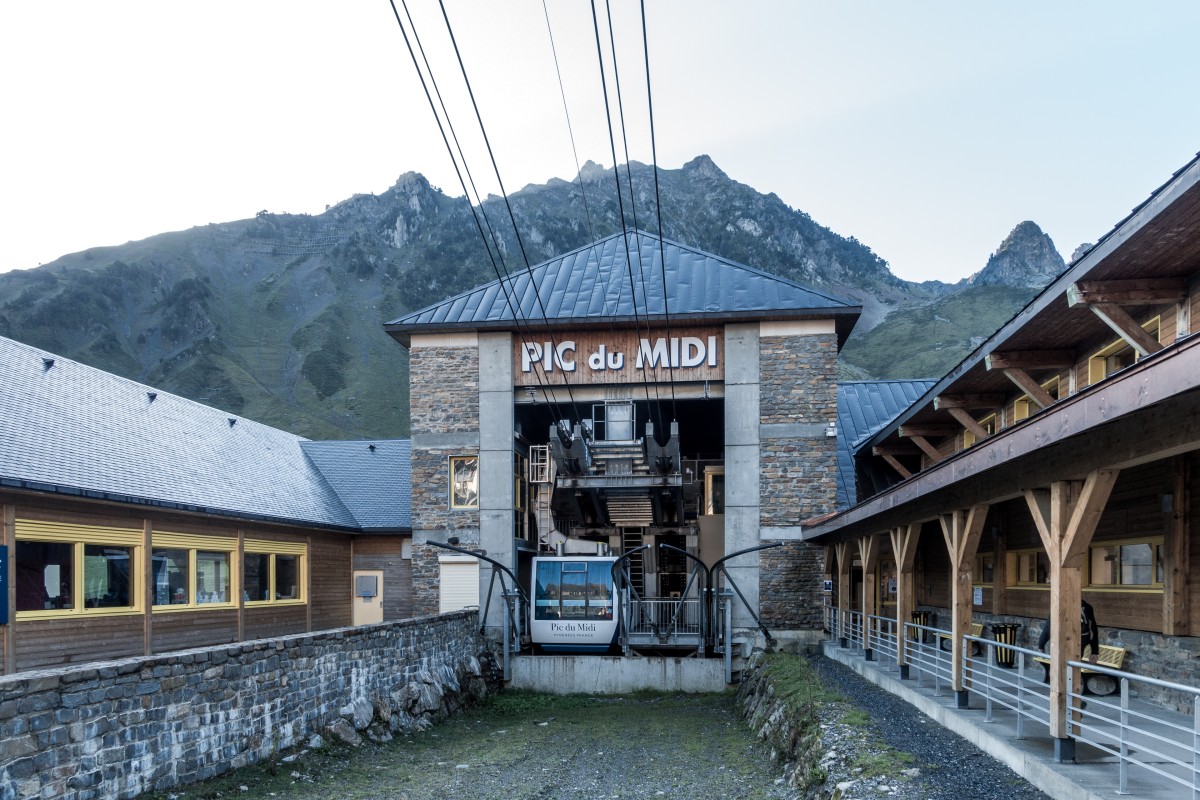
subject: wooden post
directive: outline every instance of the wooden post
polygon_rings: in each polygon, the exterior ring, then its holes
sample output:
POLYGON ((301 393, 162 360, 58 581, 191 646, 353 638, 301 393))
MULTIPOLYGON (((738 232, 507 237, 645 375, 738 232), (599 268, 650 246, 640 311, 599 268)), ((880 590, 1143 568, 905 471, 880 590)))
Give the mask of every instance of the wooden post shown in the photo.
MULTIPOLYGON (((312 537, 310 533, 306 538, 305 557, 303 561, 305 568, 305 574, 297 577, 303 582, 302 588, 298 587, 298 591, 302 591, 305 599, 306 623, 306 632, 312 632, 312 618, 313 598, 311 577, 312 561, 312 537)), ((351 572, 351 588, 353 591, 353 578, 351 572)))
POLYGON ((907 669, 905 624, 909 621, 911 613, 915 608, 915 599, 914 562, 921 529, 921 523, 913 523, 908 525, 894 528, 890 531, 890 539, 897 568, 897 600, 896 604, 897 626, 897 658, 900 665, 902 678, 907 676, 907 669))
POLYGON ((988 505, 977 505, 967 509, 956 510, 938 517, 949 553, 953 576, 951 609, 952 617, 951 633, 952 637, 952 684, 956 694, 958 707, 963 708, 967 706, 967 695, 962 673, 964 654, 962 637, 969 632, 972 615, 972 575, 974 562, 988 509, 988 505))
POLYGON ((876 612, 877 599, 878 565, 880 546, 880 536, 876 534, 860 537, 857 542, 860 559, 863 571, 863 623, 865 656, 866 660, 871 660, 873 656, 869 643, 873 623, 868 617, 876 612))
MULTIPOLYGON (((823 580, 829 582, 828 585, 832 588, 836 565, 836 551, 834 545, 825 545, 824 550, 823 580)), ((834 611, 832 591, 826 593, 823 589, 822 594, 823 607, 834 611)), ((835 619, 834 625, 838 624, 835 619)))
MULTIPOLYGON (((1049 559, 1050 571, 1050 735, 1056 739, 1055 756, 1057 761, 1069 761, 1075 756, 1067 718, 1068 707, 1066 662, 1080 657, 1081 567, 1085 560, 1093 534, 1119 473, 1115 470, 1094 470, 1082 481, 1056 481, 1048 489, 1025 490, 1024 495, 1049 559)), ((1080 676, 1077 671, 1072 677, 1072 686, 1080 687, 1080 676)))
POLYGON ((15 635, 16 603, 15 567, 16 551, 15 518, 15 507, 11 505, 0 505, 0 542, 8 547, 8 572, 6 586, 8 597, 8 616, 3 627, 3 645, 4 649, 3 674, 10 675, 16 671, 16 639, 15 635))
POLYGON ((245 572, 244 557, 244 529, 239 527, 237 531, 237 557, 235 571, 236 580, 231 580, 232 588, 236 597, 237 609, 237 642, 244 641, 244 618, 245 606, 244 602, 245 592, 243 585, 245 572))
POLYGON ((1187 635, 1189 631, 1189 583, 1188 572, 1190 552, 1190 492, 1188 456, 1179 456, 1174 459, 1171 506, 1165 520, 1164 557, 1163 633, 1167 635, 1187 635))
POLYGON ((1008 581, 1007 546, 1006 537, 1003 532, 999 532, 996 537, 994 555, 995 559, 993 573, 993 598, 992 613, 998 616, 1008 613, 1007 594, 1008 581))
POLYGON ((844 541, 835 543, 838 565, 838 582, 837 587, 838 599, 838 628, 839 644, 844 647, 848 644, 847 630, 849 615, 849 599, 851 592, 851 564, 849 543, 844 541))
POLYGON ((145 559, 143 572, 145 585, 144 592, 144 600, 145 604, 143 633, 144 637, 144 655, 151 655, 153 643, 152 619, 155 596, 155 590, 153 568, 152 533, 153 528, 151 520, 145 519, 143 523, 143 551, 145 559))

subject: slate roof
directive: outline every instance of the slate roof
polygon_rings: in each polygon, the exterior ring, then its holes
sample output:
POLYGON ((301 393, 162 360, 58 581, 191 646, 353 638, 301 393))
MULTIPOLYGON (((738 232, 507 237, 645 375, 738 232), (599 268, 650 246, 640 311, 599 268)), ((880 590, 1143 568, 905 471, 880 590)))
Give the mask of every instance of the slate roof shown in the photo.
POLYGON ((383 440, 357 441, 300 441, 300 448, 316 466, 364 531, 411 530, 411 440, 383 440))
MULTIPOLYGON (((361 524, 314 462, 304 455, 304 438, 203 405, 0 336, 0 486, 242 518, 292 523, 351 531, 360 530, 361 524)), ((353 494, 348 503, 357 508, 358 494, 353 494)))
POLYGON ((514 328, 514 309, 518 320, 547 320, 557 324, 618 323, 668 315, 672 321, 716 321, 746 319, 836 318, 840 339, 849 333, 861 309, 853 303, 729 260, 664 239, 661 248, 658 236, 634 230, 627 235, 618 233, 526 270, 510 266, 511 276, 491 282, 387 323, 386 329, 406 346, 411 332, 514 328), (671 295, 664 301, 664 275, 671 295))
POLYGON ((837 440, 838 466, 838 507, 844 510, 857 502, 855 472, 853 455, 874 433, 883 428, 927 392, 936 380, 894 380, 886 381, 845 382, 838 385, 838 417, 837 440))

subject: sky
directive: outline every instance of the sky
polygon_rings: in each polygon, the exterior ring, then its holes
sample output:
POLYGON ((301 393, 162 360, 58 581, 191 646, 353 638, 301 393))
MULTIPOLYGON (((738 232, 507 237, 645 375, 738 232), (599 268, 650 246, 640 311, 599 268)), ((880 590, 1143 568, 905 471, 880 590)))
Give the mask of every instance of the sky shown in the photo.
MULTIPOLYGON (((799 2, 647 0, 646 33, 658 165, 671 170, 704 153, 733 179, 780 198, 827 227, 867 244, 903 279, 955 281, 979 270, 1014 225, 1029 218, 1041 225, 1066 258, 1080 243, 1096 241, 1200 149, 1200 103, 1196 102, 1200 2, 799 2)), ((384 192, 403 172, 418 171, 451 196, 463 193, 388 0, 208 0, 202 4, 152 0, 60 1, 0 5, 0 271, 35 267, 64 254, 268 211, 315 214, 355 194, 384 192)), ((579 0, 444 0, 500 176, 493 171, 436 0, 406 0, 480 192, 511 191, 555 177, 571 179, 585 160, 613 165, 591 6, 579 0), (562 76, 561 88, 547 27, 547 13, 562 76)), ((610 0, 618 68, 614 77, 604 5, 598 7, 613 117, 619 76, 627 145, 617 138, 617 160, 653 161, 639 4, 610 0)))

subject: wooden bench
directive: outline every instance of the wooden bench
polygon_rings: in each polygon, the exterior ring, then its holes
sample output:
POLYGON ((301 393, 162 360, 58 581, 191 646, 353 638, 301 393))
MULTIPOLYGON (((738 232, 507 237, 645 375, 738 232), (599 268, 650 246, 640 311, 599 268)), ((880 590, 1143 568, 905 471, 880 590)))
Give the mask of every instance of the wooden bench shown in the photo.
MULTIPOLYGON (((1115 693, 1119 685, 1117 681, 1111 676, 1099 673, 1087 668, 1081 670, 1085 693, 1101 696, 1107 696, 1115 693)), ((1126 653, 1126 648, 1107 645, 1099 645, 1096 665, 1115 670, 1120 670, 1126 653)), ((1049 682, 1050 658, 1040 656, 1033 659, 1044 668, 1044 681, 1049 682)))
MULTIPOLYGON (((938 633, 939 643, 940 650, 952 650, 952 635, 945 633, 938 633)), ((983 637, 983 623, 972 623, 970 627, 969 635, 975 637, 983 637)), ((972 643, 976 645, 974 654, 978 655, 980 651, 978 643, 972 643)))

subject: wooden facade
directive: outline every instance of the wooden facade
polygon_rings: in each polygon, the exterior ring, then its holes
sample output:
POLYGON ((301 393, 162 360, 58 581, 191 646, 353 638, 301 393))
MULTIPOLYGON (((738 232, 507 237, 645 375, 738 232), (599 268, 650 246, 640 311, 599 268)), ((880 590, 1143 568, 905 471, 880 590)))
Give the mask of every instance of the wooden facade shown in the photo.
POLYGON ((974 621, 1020 624, 1022 645, 1032 646, 1049 620, 1051 736, 1064 743, 1068 738, 1067 660, 1080 658, 1080 602, 1092 604, 1104 644, 1140 643, 1127 654, 1123 670, 1195 686, 1200 676, 1175 654, 1198 649, 1187 638, 1200 636, 1200 587, 1189 580, 1200 549, 1200 505, 1195 500, 1200 460, 1200 254, 1200 158, 1196 159, 1075 263, 1016 317, 897 418, 868 439, 856 454, 859 504, 805 531, 805 540, 825 544, 839 591, 838 606, 886 614, 905 624, 912 607, 937 614, 936 626, 953 634, 954 687, 963 703, 961 636, 974 621), (876 539, 888 541, 877 576, 866 560, 841 564, 876 539), (867 588, 852 590, 858 571, 885 589, 880 598, 867 588), (900 567, 915 537, 912 572, 900 567))
MULTIPOLYGON (((3 674, 67 664, 114 659, 347 626, 351 625, 353 533, 237 520, 67 499, 28 492, 0 492, 0 517, 3 541, 8 547, 12 575, 16 575, 15 558, 23 530, 37 526, 76 526, 92 531, 117 531, 144 530, 144 542, 135 550, 141 574, 130 583, 139 596, 126 608, 87 608, 76 601, 74 611, 29 612, 18 609, 18 581, 8 582, 10 623, 0 627, 0 663, 3 674), (229 553, 231 570, 238 571, 247 541, 258 543, 258 549, 270 549, 275 542, 282 552, 295 554, 303 568, 301 598, 277 602, 252 602, 240 591, 223 603, 174 607, 156 602, 151 553, 164 548, 154 542, 156 533, 193 540, 201 550, 211 541, 214 549, 229 553)), ((401 536, 374 537, 374 548, 381 557, 390 549, 399 555, 401 536)))

